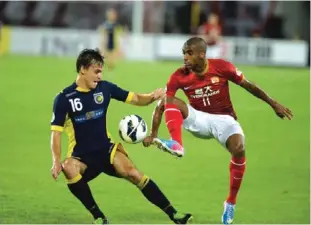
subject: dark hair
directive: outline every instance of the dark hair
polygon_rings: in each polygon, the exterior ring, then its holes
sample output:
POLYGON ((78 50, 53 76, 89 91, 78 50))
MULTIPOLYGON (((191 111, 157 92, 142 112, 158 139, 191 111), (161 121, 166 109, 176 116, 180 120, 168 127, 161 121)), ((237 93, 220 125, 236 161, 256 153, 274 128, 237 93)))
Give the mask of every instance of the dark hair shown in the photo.
POLYGON ((193 37, 189 39, 188 39, 185 44, 189 46, 194 45, 196 50, 202 51, 206 52, 207 47, 207 43, 206 42, 203 38, 197 37, 193 37))
POLYGON ((76 70, 79 74, 81 67, 88 68, 90 65, 95 64, 104 64, 104 62, 103 58, 98 49, 85 49, 80 52, 78 57, 76 61, 76 70))

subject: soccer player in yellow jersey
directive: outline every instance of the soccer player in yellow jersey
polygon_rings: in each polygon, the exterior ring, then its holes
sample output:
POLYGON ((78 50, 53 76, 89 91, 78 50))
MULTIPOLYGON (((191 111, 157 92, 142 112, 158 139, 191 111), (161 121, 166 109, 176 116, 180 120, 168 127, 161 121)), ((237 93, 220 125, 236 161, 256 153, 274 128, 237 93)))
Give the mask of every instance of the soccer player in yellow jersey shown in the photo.
POLYGON ((126 179, 138 187, 147 199, 166 213, 172 221, 178 224, 185 224, 192 218, 191 214, 183 214, 178 212, 172 205, 153 180, 137 169, 133 163, 129 158, 121 143, 114 143, 107 134, 106 121, 106 114, 111 100, 116 100, 139 106, 146 106, 164 97, 164 89, 158 89, 148 94, 139 94, 127 91, 110 82, 102 81, 103 58, 98 51, 90 49, 86 49, 81 52, 76 61, 77 79, 70 85, 57 95, 54 101, 53 116, 51 123, 51 147, 53 159, 53 165, 51 170, 53 178, 56 179, 62 171, 68 181, 68 188, 75 197, 79 199, 89 212, 93 215, 95 223, 108 224, 108 219, 99 208, 92 195, 88 182, 102 173, 112 176, 126 179), (67 132, 69 139, 69 151, 66 159, 61 162, 61 136, 63 129, 67 132))
POLYGON ((120 54, 120 34, 121 36, 124 32, 124 28, 118 24, 117 19, 117 12, 113 9, 109 9, 106 15, 107 19, 104 23, 100 25, 99 29, 100 33, 100 41, 101 51, 102 55, 104 55, 107 62, 108 69, 111 70, 115 67, 115 62, 117 58, 120 54))

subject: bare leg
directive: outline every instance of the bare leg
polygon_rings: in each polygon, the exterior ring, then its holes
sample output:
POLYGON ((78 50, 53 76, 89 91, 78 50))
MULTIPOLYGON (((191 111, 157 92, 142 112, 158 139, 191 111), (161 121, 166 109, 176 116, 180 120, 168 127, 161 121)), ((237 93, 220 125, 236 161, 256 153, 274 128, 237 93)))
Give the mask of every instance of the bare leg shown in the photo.
POLYGON ((138 187, 147 200, 158 207, 169 216, 172 221, 176 222, 180 222, 187 223, 191 218, 191 214, 183 215, 182 214, 181 218, 177 218, 180 214, 178 215, 176 210, 167 198, 153 180, 138 170, 130 160, 126 154, 121 144, 119 144, 115 156, 113 160, 113 165, 119 175, 132 183, 138 187))
POLYGON ((68 181, 68 187, 72 194, 81 201, 81 202, 89 212, 93 215, 94 219, 102 218, 103 223, 107 222, 107 221, 102 211, 100 210, 93 197, 91 191, 87 182, 83 179, 82 175, 88 167, 83 163, 76 159, 72 158, 69 158, 64 161, 62 165, 63 169, 63 172, 68 181))

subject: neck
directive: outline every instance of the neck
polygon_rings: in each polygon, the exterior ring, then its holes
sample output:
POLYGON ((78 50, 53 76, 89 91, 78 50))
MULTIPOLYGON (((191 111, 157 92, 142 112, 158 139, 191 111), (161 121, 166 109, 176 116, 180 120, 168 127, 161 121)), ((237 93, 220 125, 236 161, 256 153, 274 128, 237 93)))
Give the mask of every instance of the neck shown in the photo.
POLYGON ((78 87, 84 89, 85 90, 89 90, 89 89, 86 84, 80 76, 79 74, 76 80, 76 83, 78 87))
POLYGON ((194 71, 196 75, 201 76, 202 76, 207 72, 208 68, 208 61, 206 60, 205 59, 203 63, 201 67, 200 65, 196 71, 194 71))

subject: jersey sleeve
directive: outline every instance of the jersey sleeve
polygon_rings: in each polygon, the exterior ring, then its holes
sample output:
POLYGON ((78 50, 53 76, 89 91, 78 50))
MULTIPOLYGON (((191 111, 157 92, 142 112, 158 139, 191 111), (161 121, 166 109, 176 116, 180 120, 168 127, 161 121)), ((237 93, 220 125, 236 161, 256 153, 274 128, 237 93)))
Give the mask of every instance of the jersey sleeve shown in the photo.
POLYGON ((234 83, 239 85, 242 81, 243 81, 244 77, 243 73, 231 63, 226 61, 223 62, 225 62, 223 66, 222 65, 223 71, 223 73, 226 78, 234 83))
POLYGON ((60 93, 55 97, 54 102, 53 109, 53 113, 51 123, 51 130, 54 131, 58 131, 62 132, 63 131, 66 118, 68 111, 68 103, 62 93, 60 93))
POLYGON ((178 72, 176 72, 172 74, 167 83, 166 88, 166 95, 172 97, 174 97, 176 93, 179 88, 178 78, 177 80, 176 73, 178 72))
POLYGON ((134 94, 134 93, 123 89, 119 87, 115 84, 111 83, 107 83, 110 85, 111 97, 119 101, 126 102, 128 103, 132 101, 134 94))
POLYGON ((107 23, 105 22, 103 22, 98 26, 104 29, 108 28, 107 27, 107 23))

